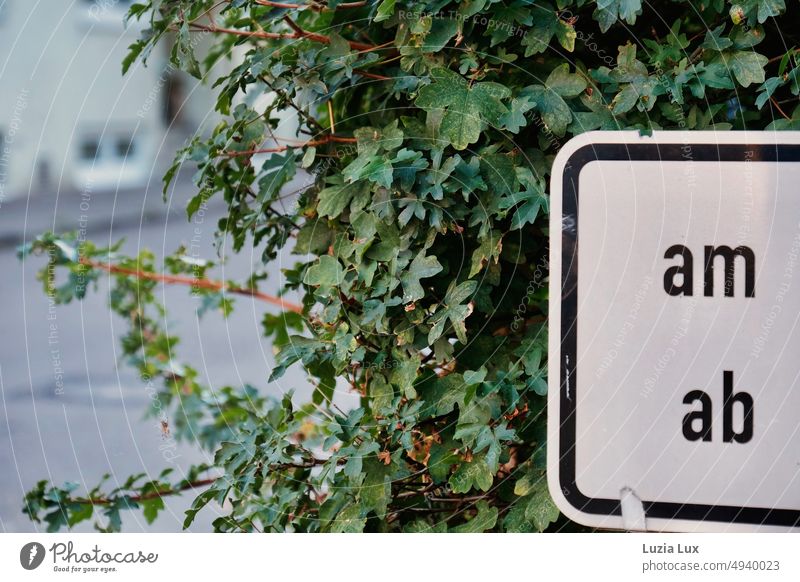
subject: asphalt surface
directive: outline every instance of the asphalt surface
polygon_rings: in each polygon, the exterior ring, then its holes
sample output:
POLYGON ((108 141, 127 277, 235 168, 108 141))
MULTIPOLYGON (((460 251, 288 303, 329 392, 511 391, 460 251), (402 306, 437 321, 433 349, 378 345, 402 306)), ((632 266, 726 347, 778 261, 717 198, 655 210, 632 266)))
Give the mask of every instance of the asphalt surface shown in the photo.
MULTIPOLYGON (((35 277, 43 258, 20 260, 16 257, 16 245, 47 229, 62 231, 83 227, 98 245, 125 238, 124 252, 133 253, 146 246, 161 257, 184 243, 200 244, 202 256, 214 258, 214 227, 224 208, 212 202, 201 222, 187 223, 183 206, 194 188, 184 180, 168 205, 162 203, 159 185, 136 191, 91 193, 87 211, 85 193, 36 194, 27 199, 4 201, 0 209, 0 322, 0 532, 44 531, 45 525, 33 523, 21 512, 23 494, 42 478, 57 483, 77 481, 80 491, 93 487, 106 472, 112 475, 106 486, 112 487, 134 473, 159 474, 165 467, 174 467, 173 477, 180 477, 190 464, 211 460, 195 446, 166 442, 157 420, 143 418, 149 399, 143 382, 121 362, 118 340, 126 325, 107 308, 108 285, 104 281, 81 302, 52 308, 35 277)), ((311 389, 300 369, 292 369, 277 383, 267 384, 274 361, 273 348, 261 335, 261 318, 265 312, 276 308, 248 298, 236 298, 236 310, 227 320, 216 312, 197 317, 198 302, 185 288, 163 287, 161 299, 168 308, 167 329, 182 336, 177 359, 192 363, 201 373, 201 380, 213 388, 248 383, 277 396, 293 388, 298 401, 308 398, 311 389)), ((171 498, 154 525, 147 525, 139 511, 128 511, 123 516, 123 531, 181 531, 184 513, 194 495, 171 498)), ((215 276, 243 280, 260 258, 250 249, 228 260, 215 276)), ((275 292, 280 285, 281 269, 297 259, 286 253, 272 267, 263 291, 275 292)), ((192 531, 207 531, 221 510, 213 506, 200 513, 192 531)), ((345 407, 354 397, 341 390, 336 400, 345 407)), ((75 531, 92 530, 92 524, 82 524, 75 531)))

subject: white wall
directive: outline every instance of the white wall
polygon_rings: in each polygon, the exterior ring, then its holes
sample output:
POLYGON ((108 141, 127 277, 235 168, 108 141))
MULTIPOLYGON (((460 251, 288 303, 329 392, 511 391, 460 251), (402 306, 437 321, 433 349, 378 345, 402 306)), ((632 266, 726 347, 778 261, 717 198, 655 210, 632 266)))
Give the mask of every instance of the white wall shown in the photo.
POLYGON ((97 189, 116 185, 135 186, 146 180, 163 135, 161 100, 148 104, 148 98, 159 89, 159 80, 165 65, 164 53, 152 54, 147 69, 137 65, 123 78, 120 65, 129 45, 138 35, 137 27, 123 28, 122 17, 127 7, 126 1, 102 0, 99 4, 85 0, 0 0, 0 118, 0 183, 6 198, 33 194, 56 187, 82 189, 90 178, 97 189), (101 153, 95 164, 91 159, 91 139, 98 139, 101 153), (125 159, 125 145, 133 137, 135 145, 129 159, 125 159), (49 186, 42 182, 44 167, 49 168, 49 186))
MULTIPOLYGON (((143 25, 133 22, 126 28, 122 20, 132 0, 0 0, 0 201, 51 193, 57 189, 100 191, 144 186, 149 181, 158 182, 188 134, 205 133, 220 120, 214 110, 214 92, 208 85, 240 61, 242 49, 235 49, 230 58, 219 61, 204 84, 168 66, 168 43, 160 43, 149 57, 146 68, 138 61, 124 77, 120 69, 129 45, 136 40, 143 25), (179 77, 183 89, 178 93, 179 122, 170 126, 165 123, 164 108, 170 77, 179 77), (133 138, 133 146, 126 157, 126 144, 133 138)), ((286 111, 276 135, 294 138, 298 120, 292 111, 286 111)), ((245 99, 257 108, 265 106, 271 95, 248 95, 245 99)), ((202 55, 214 38, 198 33, 196 51, 202 55)))

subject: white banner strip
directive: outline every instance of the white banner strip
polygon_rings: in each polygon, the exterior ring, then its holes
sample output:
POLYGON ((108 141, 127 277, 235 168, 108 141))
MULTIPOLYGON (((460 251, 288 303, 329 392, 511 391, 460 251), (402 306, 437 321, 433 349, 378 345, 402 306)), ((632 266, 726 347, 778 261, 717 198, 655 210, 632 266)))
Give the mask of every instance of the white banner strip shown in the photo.
POLYGON ((0 534, 0 580, 33 580, 96 579, 113 581, 172 580, 224 581, 242 579, 323 581, 330 582, 378 579, 382 581, 435 580, 559 579, 614 580, 800 580, 800 562, 796 537, 789 534, 667 534, 442 535, 418 534, 306 535, 122 534, 0 534))

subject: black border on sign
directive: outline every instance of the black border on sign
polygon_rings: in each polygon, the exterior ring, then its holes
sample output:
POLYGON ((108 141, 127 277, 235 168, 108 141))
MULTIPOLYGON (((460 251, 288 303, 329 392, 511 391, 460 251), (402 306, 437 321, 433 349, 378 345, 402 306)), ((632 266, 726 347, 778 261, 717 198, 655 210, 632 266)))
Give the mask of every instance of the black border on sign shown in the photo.
MULTIPOLYGON (((621 516, 620 500, 587 497, 579 490, 576 480, 576 400, 575 395, 577 372, 575 365, 577 361, 578 245, 579 176, 584 166, 594 161, 679 161, 687 163, 754 162, 800 162, 800 145, 787 144, 641 143, 599 143, 579 147, 567 160, 563 171, 562 194, 562 264, 561 331, 559 458, 559 482, 563 495, 574 508, 584 513, 611 516, 621 516)), ((646 518, 783 526, 790 527, 800 525, 800 510, 760 507, 745 507, 652 501, 642 501, 646 518)))

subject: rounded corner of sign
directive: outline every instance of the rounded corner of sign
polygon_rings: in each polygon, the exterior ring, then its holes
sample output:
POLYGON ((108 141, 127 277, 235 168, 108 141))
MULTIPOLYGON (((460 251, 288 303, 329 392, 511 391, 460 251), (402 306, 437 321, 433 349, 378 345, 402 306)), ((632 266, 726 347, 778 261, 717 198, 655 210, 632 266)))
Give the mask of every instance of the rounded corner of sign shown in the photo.
POLYGON ((570 160, 580 151, 585 147, 598 142, 597 138, 605 132, 597 131, 589 131, 573 137, 562 146, 557 153, 553 163, 551 175, 554 180, 562 175, 565 168, 570 165, 570 160))
POLYGON ((563 194, 562 189, 562 181, 566 173, 571 170, 576 171, 578 175, 584 167, 597 159, 598 153, 596 147, 603 142, 602 135, 609 132, 588 132, 571 139, 558 153, 553 163, 551 175, 551 197, 554 193, 558 197, 563 194), (589 135, 594 133, 599 134, 595 136, 589 135))
POLYGON ((571 521, 589 527, 606 527, 611 528, 615 525, 609 522, 615 516, 609 516, 589 513, 572 503, 562 489, 563 485, 560 482, 560 477, 557 471, 547 471, 547 478, 549 493, 559 511, 571 521))
POLYGON ((611 131, 595 130, 582 133, 573 137, 566 142, 559 150, 554 161, 552 174, 554 177, 559 174, 569 165, 569 161, 577 154, 585 148, 604 143, 627 143, 642 139, 638 132, 634 130, 618 131, 611 131))

